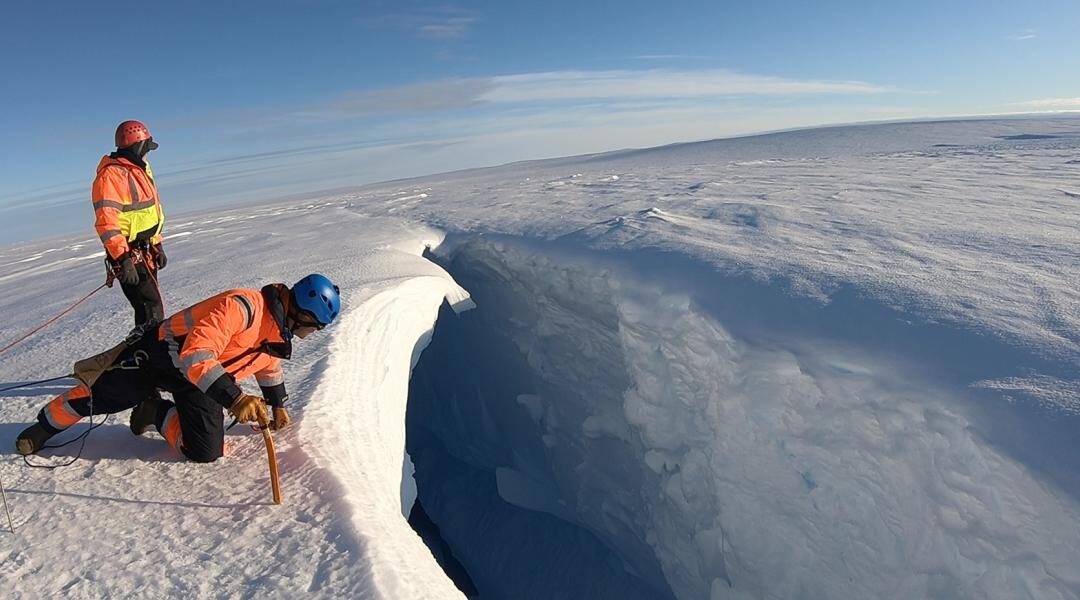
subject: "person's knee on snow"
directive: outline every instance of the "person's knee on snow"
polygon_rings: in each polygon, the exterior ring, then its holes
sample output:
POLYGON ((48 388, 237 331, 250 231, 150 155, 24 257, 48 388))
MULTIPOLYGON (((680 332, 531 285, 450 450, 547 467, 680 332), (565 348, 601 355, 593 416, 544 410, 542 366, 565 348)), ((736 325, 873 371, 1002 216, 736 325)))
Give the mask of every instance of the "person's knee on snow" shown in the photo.
POLYGON ((180 452, 186 457, 194 462, 201 463, 209 463, 215 461, 223 456, 223 448, 220 444, 215 450, 214 447, 204 446, 189 447, 185 445, 180 447, 180 452))
POLYGON ((222 431, 215 434, 190 435, 188 439, 184 439, 182 434, 180 434, 175 447, 186 457, 194 462, 203 463, 213 462, 224 455, 224 437, 222 431))
POLYGON ((161 418, 156 425, 159 432, 171 446, 183 455, 194 462, 205 463, 212 462, 223 456, 223 431, 219 428, 206 429, 192 427, 185 438, 180 413, 172 402, 162 401, 161 418))

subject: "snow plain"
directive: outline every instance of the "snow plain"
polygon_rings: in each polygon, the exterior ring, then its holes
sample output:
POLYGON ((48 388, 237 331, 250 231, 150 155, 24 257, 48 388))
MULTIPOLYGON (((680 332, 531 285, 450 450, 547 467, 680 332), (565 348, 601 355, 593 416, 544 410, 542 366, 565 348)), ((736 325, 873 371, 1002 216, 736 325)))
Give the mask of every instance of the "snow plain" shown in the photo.
MULTIPOLYGON (((377 185, 298 202, 169 220, 166 234, 171 263, 161 279, 170 310, 225 288, 288 281, 318 269, 341 283, 347 307, 341 322, 300 344, 287 370, 297 423, 278 437, 286 504, 271 506, 260 439, 249 432, 230 434, 231 454, 214 465, 187 465, 154 436, 132 438, 122 414, 92 434, 80 463, 54 471, 28 469, 7 449, 58 385, 7 393, 0 408, 1 470, 18 534, 0 534, 4 588, 17 596, 284 597, 307 595, 389 598, 461 597, 403 518, 416 493, 486 597, 518 597, 492 578, 558 580, 558 561, 506 563, 490 521, 485 539, 474 525, 486 518, 451 476, 420 478, 441 455, 417 447, 418 491, 406 456, 406 409, 456 462, 491 479, 501 501, 580 528, 618 556, 621 568, 661 598, 1080 598, 1080 487, 1075 430, 1080 402, 1080 206, 1080 118, 1060 117, 871 125, 809 130, 521 164, 377 185), (438 385, 409 400, 412 367, 438 385)), ((99 245, 87 235, 0 250, 2 344, 62 309, 101 282, 99 245)), ((108 289, 54 327, 0 358, 0 384, 60 375, 73 361, 104 348, 128 329, 129 310, 117 291, 108 289)), ((516 531, 543 547, 548 526, 525 524, 516 531)))

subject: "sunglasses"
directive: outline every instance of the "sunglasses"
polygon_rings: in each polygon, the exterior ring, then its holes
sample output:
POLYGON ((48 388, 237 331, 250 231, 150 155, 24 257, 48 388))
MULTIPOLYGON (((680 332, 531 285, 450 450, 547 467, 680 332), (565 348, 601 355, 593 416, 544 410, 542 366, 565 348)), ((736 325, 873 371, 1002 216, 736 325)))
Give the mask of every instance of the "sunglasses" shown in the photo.
POLYGON ((309 327, 314 328, 317 330, 322 330, 326 325, 318 321, 313 314, 308 311, 301 310, 297 314, 295 321, 297 327, 309 327))

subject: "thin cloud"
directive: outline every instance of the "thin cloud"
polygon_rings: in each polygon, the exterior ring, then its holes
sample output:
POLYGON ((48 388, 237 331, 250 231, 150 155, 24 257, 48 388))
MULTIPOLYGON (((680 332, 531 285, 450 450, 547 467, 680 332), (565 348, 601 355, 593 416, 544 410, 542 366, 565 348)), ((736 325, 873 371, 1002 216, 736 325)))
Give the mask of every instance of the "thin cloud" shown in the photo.
POLYGON ((644 61, 665 60, 708 60, 712 58, 707 56, 701 55, 668 54, 646 54, 644 55, 638 55, 630 57, 631 59, 644 61))
POLYGON ((329 104, 330 111, 354 114, 379 113, 435 112, 468 108, 483 102, 482 97, 493 89, 494 82, 484 79, 453 79, 440 81, 426 82, 378 90, 355 92, 348 94, 329 104))
POLYGON ((464 37, 470 26, 477 20, 473 17, 469 17, 460 16, 456 17, 448 17, 437 21, 425 23, 418 27, 418 31, 421 36, 431 39, 459 39, 464 37))
POLYGON ((480 20, 476 13, 453 6, 424 9, 416 12, 396 13, 361 19, 361 24, 376 29, 392 29, 402 31, 420 38, 437 41, 451 41, 465 38, 472 26, 480 20))
POLYGON ((561 102, 668 100, 751 96, 850 95, 876 94, 899 91, 893 88, 857 81, 802 80, 740 73, 726 70, 673 71, 667 70, 619 70, 615 71, 560 71, 426 82, 391 88, 350 93, 326 105, 330 112, 351 114, 429 112, 464 109, 477 106, 561 102))
POLYGON ((1018 103, 1015 105, 1038 110, 1075 110, 1080 109, 1080 97, 1067 98, 1052 98, 1032 100, 1018 103))
POLYGON ((1022 31, 1008 36, 1008 39, 1014 41, 1019 41, 1033 39, 1037 37, 1037 32, 1033 29, 1026 29, 1022 31))
POLYGON ((801 80, 741 73, 727 70, 674 71, 665 70, 616 70, 612 71, 566 71, 493 77, 494 87, 480 98, 492 102, 527 102, 568 100, 650 98, 696 98, 753 95, 858 94, 884 93, 898 90, 858 81, 801 80))

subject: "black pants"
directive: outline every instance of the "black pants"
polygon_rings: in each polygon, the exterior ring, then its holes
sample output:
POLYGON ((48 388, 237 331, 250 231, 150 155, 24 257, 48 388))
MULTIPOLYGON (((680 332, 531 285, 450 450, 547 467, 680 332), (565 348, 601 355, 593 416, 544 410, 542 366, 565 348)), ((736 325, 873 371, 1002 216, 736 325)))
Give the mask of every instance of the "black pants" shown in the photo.
POLYGON ((141 261, 134 266, 139 275, 139 283, 134 285, 128 285, 121 282, 121 289, 134 310, 134 318, 136 327, 151 320, 159 322, 164 320, 163 303, 156 280, 157 274, 155 269, 150 269, 145 262, 141 261))
POLYGON ((224 418, 222 406, 185 379, 173 365, 164 344, 152 338, 153 331, 135 345, 125 350, 113 365, 88 389, 81 384, 50 401, 38 414, 38 421, 53 435, 89 416, 118 413, 132 408, 145 400, 157 398, 159 389, 171 392, 174 402, 161 399, 155 421, 156 429, 184 455, 197 462, 212 462, 223 455, 224 418))

